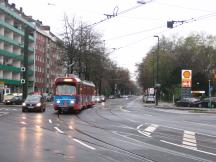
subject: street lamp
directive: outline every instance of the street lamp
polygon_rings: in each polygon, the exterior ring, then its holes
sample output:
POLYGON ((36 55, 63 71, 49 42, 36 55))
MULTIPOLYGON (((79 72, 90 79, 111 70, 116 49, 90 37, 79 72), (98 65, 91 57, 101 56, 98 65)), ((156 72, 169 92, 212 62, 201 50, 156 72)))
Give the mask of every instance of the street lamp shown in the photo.
POLYGON ((156 57, 156 82, 155 87, 157 88, 156 93, 156 102, 155 103, 157 107, 158 104, 158 100, 159 96, 157 95, 159 95, 158 90, 159 90, 158 77, 158 73, 159 69, 158 71, 159 59, 159 36, 158 35, 154 35, 154 38, 155 36, 158 40, 157 54, 156 57))
POLYGON ((209 106, 211 109, 211 80, 207 80, 209 81, 209 106))

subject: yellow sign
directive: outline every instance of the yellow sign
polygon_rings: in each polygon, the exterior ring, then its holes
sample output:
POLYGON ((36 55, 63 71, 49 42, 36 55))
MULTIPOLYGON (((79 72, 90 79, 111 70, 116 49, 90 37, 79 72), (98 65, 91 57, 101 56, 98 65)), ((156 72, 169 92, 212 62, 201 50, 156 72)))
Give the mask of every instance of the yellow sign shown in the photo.
POLYGON ((190 78, 191 77, 191 73, 188 71, 184 71, 183 76, 186 78, 190 78))
POLYGON ((191 79, 192 77, 192 70, 182 70, 182 80, 187 79, 191 79))
POLYGON ((181 83, 182 87, 186 88, 190 88, 192 85, 192 70, 182 70, 182 76, 181 74, 182 78, 181 76, 182 80, 182 85, 181 83))

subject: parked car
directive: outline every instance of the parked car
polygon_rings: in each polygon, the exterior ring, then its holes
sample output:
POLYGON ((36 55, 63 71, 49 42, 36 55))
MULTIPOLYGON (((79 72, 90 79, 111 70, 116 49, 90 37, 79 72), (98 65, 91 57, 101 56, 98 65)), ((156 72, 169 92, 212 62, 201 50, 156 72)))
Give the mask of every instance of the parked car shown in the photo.
POLYGON ((109 98, 110 99, 115 99, 115 96, 114 95, 110 95, 109 98))
POLYGON ((34 111, 34 110, 38 111, 43 112, 46 110, 46 105, 45 98, 41 95, 35 94, 31 94, 33 95, 28 95, 25 101, 23 102, 22 107, 22 112, 30 111, 34 111))
POLYGON ((10 99, 5 99, 4 102, 5 105, 21 105, 23 103, 22 96, 15 96, 10 99))
POLYGON ((101 97, 100 96, 96 96, 94 97, 95 101, 95 102, 100 103, 101 101, 101 97))
POLYGON ((103 95, 101 95, 100 98, 101 102, 105 102, 106 101, 106 97, 103 95))
POLYGON ((197 102, 195 104, 196 107, 200 107, 201 109, 201 107, 210 108, 216 108, 216 97, 212 97, 211 100, 211 106, 210 103, 210 98, 204 98, 204 99, 197 102))
POLYGON ((175 102, 176 107, 177 106, 188 107, 193 107, 198 103, 196 102, 201 101, 197 98, 196 98, 190 97, 192 98, 183 98, 175 102))

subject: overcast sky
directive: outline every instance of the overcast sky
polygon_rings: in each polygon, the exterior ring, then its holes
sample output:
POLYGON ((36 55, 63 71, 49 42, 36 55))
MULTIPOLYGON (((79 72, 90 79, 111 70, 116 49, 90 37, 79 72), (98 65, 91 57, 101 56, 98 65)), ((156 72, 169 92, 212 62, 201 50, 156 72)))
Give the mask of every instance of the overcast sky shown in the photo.
POLYGON ((95 26, 95 30, 102 34, 106 43, 106 47, 112 51, 113 48, 122 48, 113 52, 110 56, 118 65, 129 69, 133 77, 135 69, 135 64, 140 63, 142 59, 150 49, 150 48, 157 43, 157 38, 153 37, 154 35, 170 37, 174 36, 174 35, 178 37, 185 36, 193 32, 197 33, 204 32, 208 34, 216 35, 216 0, 158 0, 145 0, 146 4, 138 4, 136 0, 9 0, 9 3, 15 3, 17 8, 23 7, 25 14, 33 16, 34 19, 38 19, 42 21, 44 25, 48 25, 51 27, 51 31, 58 36, 63 32, 63 22, 64 14, 67 14, 70 18, 75 16, 88 24, 92 24, 106 18, 103 14, 109 14, 118 13, 116 17, 108 20, 95 26), (166 22, 170 20, 179 21, 188 20, 192 20, 192 19, 197 21, 191 21, 175 28, 171 29, 167 29, 166 22), (141 6, 124 13, 123 12, 136 6, 139 5, 141 6))

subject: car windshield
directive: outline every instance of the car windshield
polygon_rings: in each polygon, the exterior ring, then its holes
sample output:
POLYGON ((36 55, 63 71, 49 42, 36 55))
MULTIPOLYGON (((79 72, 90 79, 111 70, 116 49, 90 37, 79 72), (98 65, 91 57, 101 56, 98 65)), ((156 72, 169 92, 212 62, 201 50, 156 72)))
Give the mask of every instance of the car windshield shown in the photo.
POLYGON ((76 93, 76 87, 72 85, 57 85, 56 90, 56 95, 75 95, 76 93))
POLYGON ((40 95, 28 95, 26 99, 26 101, 35 102, 39 102, 41 97, 40 95))

